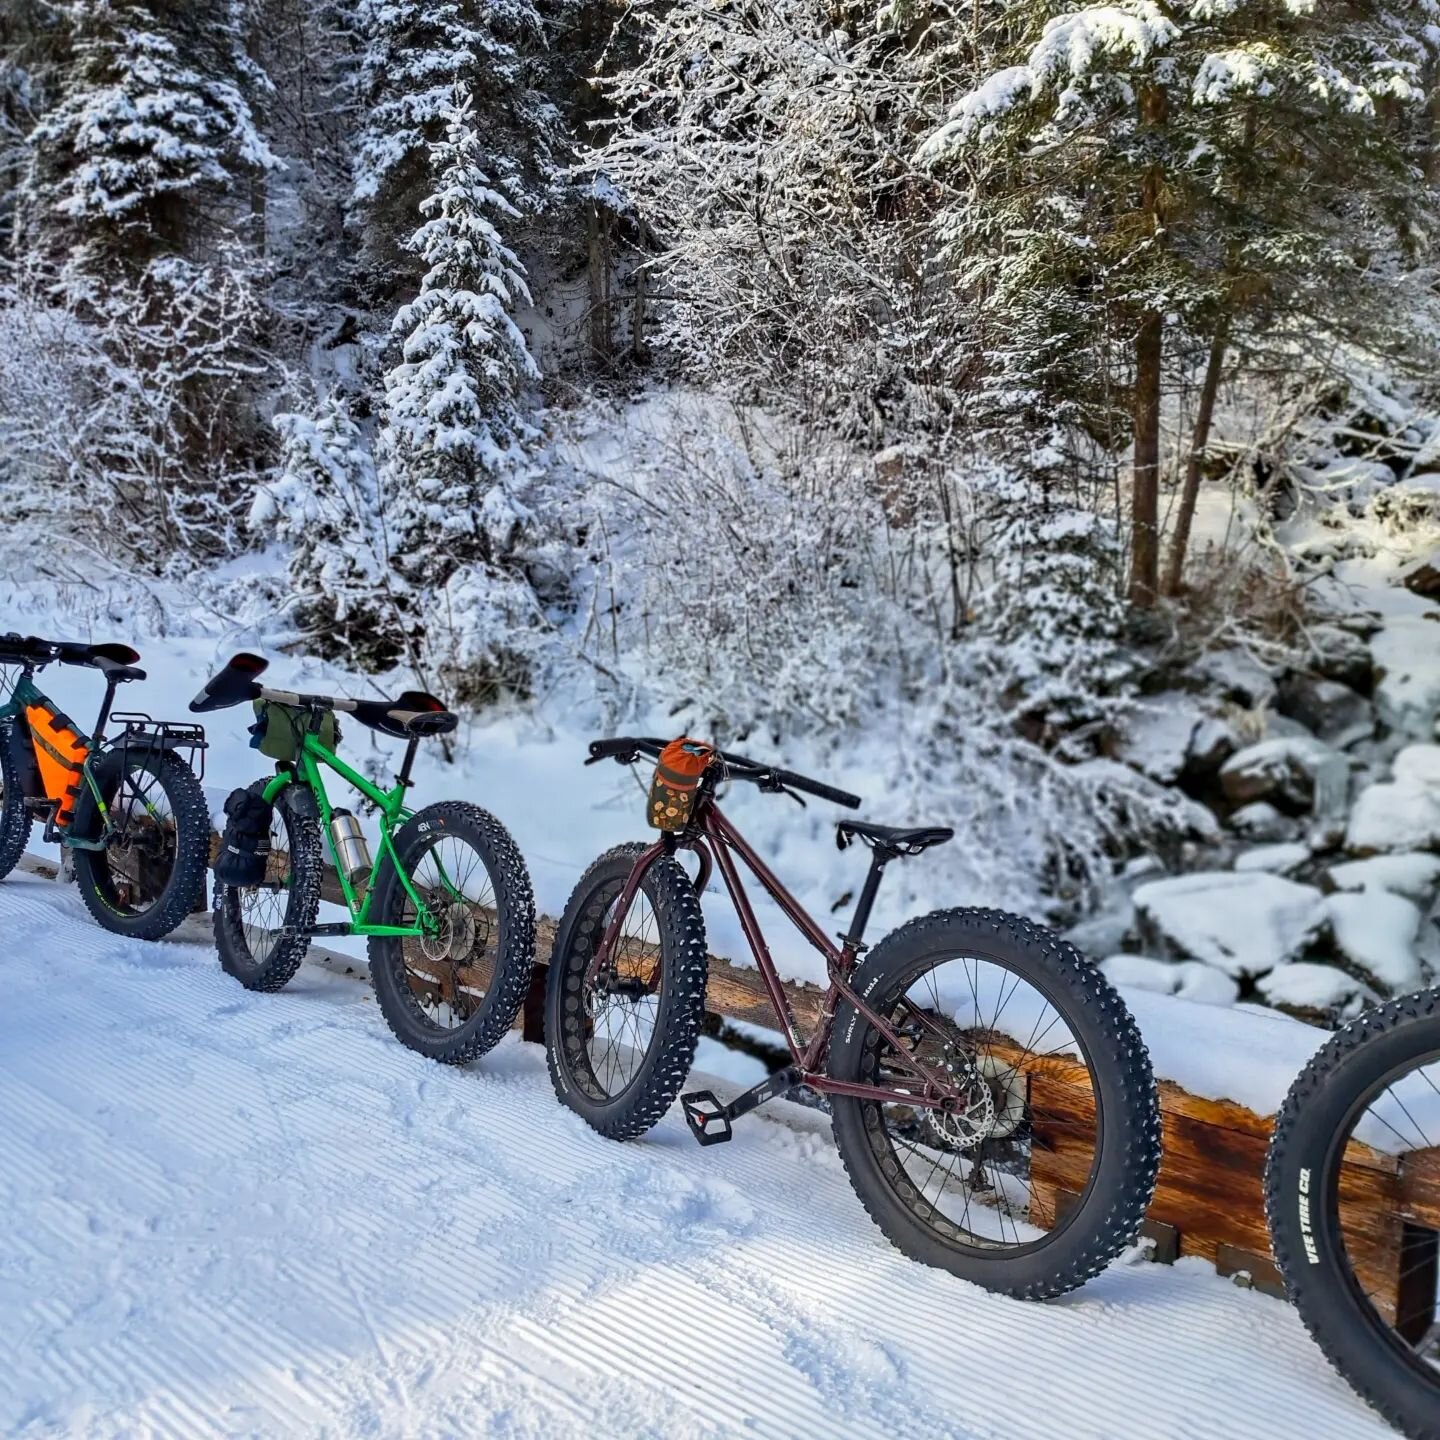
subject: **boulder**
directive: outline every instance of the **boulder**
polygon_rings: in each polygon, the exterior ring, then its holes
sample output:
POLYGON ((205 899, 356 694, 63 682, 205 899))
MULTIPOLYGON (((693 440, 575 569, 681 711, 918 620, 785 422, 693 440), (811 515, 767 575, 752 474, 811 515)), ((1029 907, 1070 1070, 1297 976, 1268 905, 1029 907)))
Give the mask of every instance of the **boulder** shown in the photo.
POLYGON ((1371 702, 1348 686, 1338 681, 1305 674, 1292 674, 1282 681, 1277 690, 1277 706, 1281 713, 1296 721, 1322 740, 1336 747, 1343 747, 1374 735, 1375 711, 1371 702))
POLYGON ((1148 948, 1180 958, 1203 961, 1236 978, 1262 975, 1296 958, 1324 932, 1327 922, 1325 898, 1318 889, 1263 872, 1215 872, 1191 874, 1152 882, 1137 888, 1133 897, 1140 936, 1148 948))
POLYGON ((1221 767, 1220 777, 1222 789, 1227 799, 1238 807, 1263 799, 1292 814, 1302 813, 1310 808, 1315 798, 1317 775, 1336 758, 1345 763, 1334 749, 1311 736, 1291 734, 1269 738, 1238 751, 1221 767))
POLYGON ((1416 951, 1416 941, 1422 917, 1417 907, 1402 896, 1376 890, 1331 895, 1326 902, 1336 947, 1350 964, 1375 982, 1384 994, 1399 995, 1420 987, 1424 977, 1416 951))
POLYGON ((1146 990, 1206 1004, 1231 1005, 1238 999, 1239 988, 1235 980, 1214 967, 1195 961, 1171 961, 1127 954, 1116 954, 1104 960, 1099 968, 1115 986, 1146 990))
POLYGON ((1249 872, 1260 871, 1277 874, 1289 874, 1308 861, 1312 853, 1308 844, 1300 842, 1286 842, 1261 846, 1241 853, 1235 859, 1233 869, 1238 872, 1249 872))
POLYGON ((1186 772, 1199 778, 1206 778, 1215 774, 1223 763, 1240 747, 1240 742, 1233 727, 1218 716, 1207 716, 1198 723, 1190 737, 1186 762, 1186 772))
POLYGON ((1312 651, 1308 664, 1319 676, 1345 685, 1365 695, 1370 694, 1373 684, 1373 658, 1368 646, 1362 637, 1337 624, 1324 624, 1315 627, 1309 634, 1312 651))
POLYGON ((1370 642, 1376 666, 1375 704, 1378 716, 1395 734, 1429 740, 1435 735, 1437 718, 1440 714, 1440 608, 1424 605, 1417 613, 1392 615, 1370 642))
POLYGON ((1440 744, 1413 744, 1401 750, 1394 760, 1392 781, 1368 785, 1358 797, 1350 815, 1346 836, 1347 848, 1359 855, 1422 850, 1440 850, 1440 744))
POLYGON ((1361 982, 1337 967, 1309 962, 1298 962, 1282 966, 1259 979, 1255 988, 1267 1004, 1308 1022, 1328 1023, 1336 1019, 1347 1018, 1369 1000, 1378 998, 1361 982))
POLYGON ((1227 823, 1232 830, 1248 839, 1258 842, 1281 842, 1291 839, 1298 833, 1299 827, 1296 821, 1282 814, 1272 805, 1265 801, 1257 801, 1239 808, 1230 815, 1227 823))
POLYGON ((1275 695, 1275 685, 1270 671, 1249 652, 1238 647, 1231 647, 1204 655, 1195 667, 1226 699, 1250 708, 1259 708, 1269 704, 1275 695))
POLYGON ((1334 865, 1329 870, 1325 878, 1336 891, 1384 891, 1403 896, 1419 904, 1428 906, 1440 884, 1440 855, 1413 852, 1375 856, 1334 865))
POLYGON ((1405 574, 1402 581, 1406 589, 1424 598, 1440 601, 1440 551, 1405 574))

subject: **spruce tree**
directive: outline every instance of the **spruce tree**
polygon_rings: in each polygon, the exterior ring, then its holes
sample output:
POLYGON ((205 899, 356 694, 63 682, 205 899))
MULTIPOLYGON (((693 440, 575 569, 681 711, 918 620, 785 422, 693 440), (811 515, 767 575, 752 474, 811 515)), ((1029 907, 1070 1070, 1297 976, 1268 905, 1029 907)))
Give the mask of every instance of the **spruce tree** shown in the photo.
MULTIPOLYGON (((1422 0, 1359 7, 1249 0, 1203 0, 1187 5, 1141 0, 1084 8, 1033 1, 1009 8, 986 74, 953 106, 949 120, 922 145, 921 158, 959 179, 963 195, 947 217, 951 254, 996 331, 1013 333, 1013 316, 1043 317, 1036 355, 1062 354, 1081 344, 1098 356, 1118 337, 1129 359, 1123 370, 1105 364, 1094 374, 1101 392, 1127 394, 1133 451, 1130 588, 1132 600, 1150 604, 1159 590, 1160 415, 1167 332, 1177 324, 1223 347, 1241 327, 1339 335, 1383 345, 1377 314, 1403 266, 1395 262, 1433 204, 1415 155, 1413 117, 1426 99, 1436 43, 1433 6, 1422 0)), ((1067 366, 1054 373, 1065 389, 1067 366)))
POLYGON ((514 203, 524 200, 527 173, 547 164, 555 112, 527 87, 522 50, 540 44, 540 20, 528 0, 505 0, 483 6, 473 0, 361 0, 353 15, 359 59, 355 83, 356 110, 363 120, 353 148, 353 208, 375 300, 383 303, 405 288, 413 276, 412 252, 405 242, 421 199, 430 192, 429 148, 445 138, 456 94, 467 95, 483 114, 490 162, 488 183, 514 203))
POLYGON ((472 603, 490 579, 509 587, 527 514, 516 494, 515 479, 526 470, 526 446, 535 433, 524 415, 524 391, 539 375, 512 312, 530 299, 522 267, 497 230, 495 221, 515 218, 516 210, 490 181, 470 100, 456 100, 447 111, 445 137, 430 148, 434 190, 419 207, 427 219, 409 239, 409 247, 427 266, 418 297, 398 311, 392 330, 397 359, 384 380, 384 422, 380 444, 396 568, 408 583, 436 596, 457 573, 469 567, 464 586, 472 603))

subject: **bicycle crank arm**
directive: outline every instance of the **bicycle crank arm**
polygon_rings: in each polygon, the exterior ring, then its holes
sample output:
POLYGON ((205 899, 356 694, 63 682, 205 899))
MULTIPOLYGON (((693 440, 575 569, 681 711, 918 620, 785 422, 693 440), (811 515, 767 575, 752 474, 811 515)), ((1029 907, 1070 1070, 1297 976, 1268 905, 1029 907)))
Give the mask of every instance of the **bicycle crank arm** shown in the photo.
POLYGON ((704 1146, 722 1143, 732 1138, 732 1122, 770 1100, 787 1094, 801 1083, 802 1075, 798 1067, 791 1065, 776 1072, 755 1086, 734 1098, 728 1105, 722 1106, 711 1091, 692 1092, 680 1097, 687 1124, 697 1141, 704 1146))

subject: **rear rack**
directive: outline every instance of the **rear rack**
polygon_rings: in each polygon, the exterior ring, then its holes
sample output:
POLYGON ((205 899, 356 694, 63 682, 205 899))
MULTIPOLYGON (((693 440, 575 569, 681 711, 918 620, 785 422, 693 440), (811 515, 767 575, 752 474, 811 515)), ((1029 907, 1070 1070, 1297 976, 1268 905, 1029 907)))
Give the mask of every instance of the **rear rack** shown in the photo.
POLYGON ((197 779, 203 781, 205 774, 205 751, 209 748, 203 725, 185 722, 157 721, 144 712, 118 712, 109 718, 122 729, 108 743, 113 749, 124 750, 137 741, 159 742, 167 749, 183 752, 182 757, 195 774, 197 779))

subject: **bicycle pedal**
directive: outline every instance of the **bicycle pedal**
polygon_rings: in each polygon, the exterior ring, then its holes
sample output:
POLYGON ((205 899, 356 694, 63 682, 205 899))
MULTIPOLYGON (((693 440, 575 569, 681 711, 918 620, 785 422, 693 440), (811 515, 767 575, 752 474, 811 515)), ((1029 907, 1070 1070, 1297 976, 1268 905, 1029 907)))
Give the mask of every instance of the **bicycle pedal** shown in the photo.
POLYGON ((731 1122, 726 1110, 712 1092, 702 1091, 683 1095, 681 1101, 686 1121, 695 1139, 703 1146, 712 1145, 729 1141, 733 1133, 731 1122))

